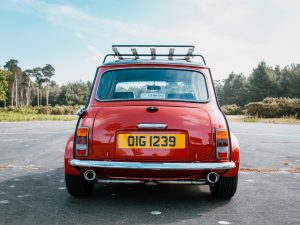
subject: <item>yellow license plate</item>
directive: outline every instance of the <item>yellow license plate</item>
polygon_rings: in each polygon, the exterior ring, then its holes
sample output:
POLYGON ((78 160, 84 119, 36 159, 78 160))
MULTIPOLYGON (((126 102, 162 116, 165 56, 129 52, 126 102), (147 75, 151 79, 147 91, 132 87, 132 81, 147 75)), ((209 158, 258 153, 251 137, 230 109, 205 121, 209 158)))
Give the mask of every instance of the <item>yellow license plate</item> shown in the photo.
POLYGON ((141 148, 154 149, 160 148, 160 149, 164 148, 173 149, 185 149, 186 145, 185 136, 185 134, 119 134, 118 137, 118 148, 141 148))

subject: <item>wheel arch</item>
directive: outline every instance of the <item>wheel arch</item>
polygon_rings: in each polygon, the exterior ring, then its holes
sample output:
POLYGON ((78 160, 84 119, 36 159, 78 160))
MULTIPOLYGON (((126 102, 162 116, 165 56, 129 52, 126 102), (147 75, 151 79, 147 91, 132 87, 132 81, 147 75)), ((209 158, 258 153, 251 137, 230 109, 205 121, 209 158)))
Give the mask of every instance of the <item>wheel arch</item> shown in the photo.
POLYGON ((237 175, 239 170, 240 162, 240 148, 238 140, 236 136, 233 132, 230 132, 231 143, 232 153, 232 160, 236 165, 237 166, 233 169, 231 169, 227 172, 222 175, 225 177, 231 177, 237 175))
POLYGON ((74 137, 74 133, 72 133, 69 138, 66 145, 65 150, 64 157, 64 161, 65 173, 70 175, 79 176, 80 174, 80 172, 74 167, 70 165, 69 161, 72 159, 73 159, 73 155, 74 137))

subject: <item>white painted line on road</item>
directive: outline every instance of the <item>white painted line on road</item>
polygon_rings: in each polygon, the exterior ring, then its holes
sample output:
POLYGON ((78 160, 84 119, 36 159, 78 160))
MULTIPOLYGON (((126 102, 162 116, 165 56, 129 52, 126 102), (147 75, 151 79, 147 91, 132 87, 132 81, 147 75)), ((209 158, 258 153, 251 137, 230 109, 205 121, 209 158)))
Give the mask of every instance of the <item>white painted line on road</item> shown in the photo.
POLYGON ((16 186, 12 185, 8 187, 13 188, 16 186))
POLYGON ((159 211, 152 211, 151 214, 154 215, 160 215, 162 213, 159 211))
POLYGON ((64 187, 60 187, 57 189, 62 190, 67 189, 64 187))
POLYGON ((0 204, 8 204, 10 202, 7 200, 2 200, 1 199, 0 204))
POLYGON ((247 182, 253 182, 255 181, 250 179, 248 180, 244 180, 247 182))
POLYGON ((225 221, 218 221, 218 224, 227 225, 232 223, 225 221))

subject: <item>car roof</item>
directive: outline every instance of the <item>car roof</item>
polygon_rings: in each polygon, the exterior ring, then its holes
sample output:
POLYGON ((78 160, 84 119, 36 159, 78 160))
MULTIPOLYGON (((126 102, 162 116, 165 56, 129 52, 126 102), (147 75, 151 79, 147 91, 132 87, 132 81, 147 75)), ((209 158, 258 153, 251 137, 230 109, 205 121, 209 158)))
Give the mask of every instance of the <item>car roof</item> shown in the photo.
POLYGON ((101 67, 104 66, 122 65, 139 64, 155 64, 174 65, 191 66, 202 67, 206 67, 208 66, 204 64, 199 62, 182 60, 174 60, 158 59, 152 60, 154 59, 121 59, 123 60, 108 61, 101 65, 101 67))

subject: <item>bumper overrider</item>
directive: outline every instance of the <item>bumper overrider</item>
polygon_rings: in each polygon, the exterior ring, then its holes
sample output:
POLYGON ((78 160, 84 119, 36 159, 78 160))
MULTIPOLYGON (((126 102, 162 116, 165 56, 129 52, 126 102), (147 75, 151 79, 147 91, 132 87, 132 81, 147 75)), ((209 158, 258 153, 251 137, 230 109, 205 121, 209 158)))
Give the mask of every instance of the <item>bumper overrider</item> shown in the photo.
POLYGON ((81 160, 73 159, 69 161, 71 166, 82 167, 87 167, 92 168, 90 167, 99 168, 131 169, 152 170, 219 170, 234 169, 236 166, 233 161, 227 162, 210 162, 202 163, 198 162, 192 163, 162 163, 154 162, 156 163, 150 162, 131 162, 109 161, 101 161, 85 160, 81 160))

